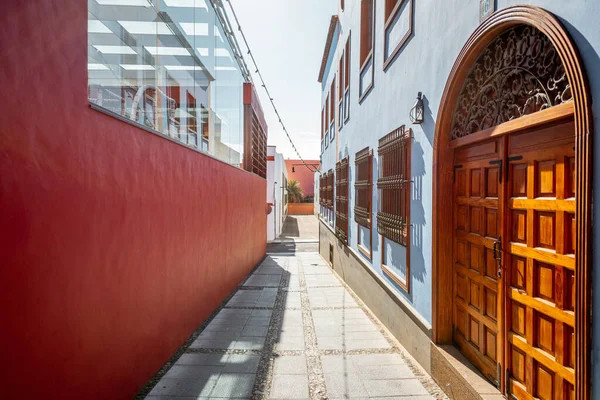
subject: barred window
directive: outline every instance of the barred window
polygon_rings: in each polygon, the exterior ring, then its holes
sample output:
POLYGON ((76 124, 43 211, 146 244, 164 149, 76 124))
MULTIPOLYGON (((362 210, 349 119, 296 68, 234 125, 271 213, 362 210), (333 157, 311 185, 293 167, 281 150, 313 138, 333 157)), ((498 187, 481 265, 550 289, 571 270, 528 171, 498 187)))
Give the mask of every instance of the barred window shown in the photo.
POLYGON ((334 208, 334 175, 333 170, 330 169, 327 174, 326 183, 326 203, 325 205, 328 209, 333 210, 334 208))
POLYGON ((347 157, 336 163, 336 174, 335 179, 336 195, 335 199, 336 203, 336 212, 335 231, 338 238, 347 244, 348 242, 348 207, 349 187, 348 183, 349 169, 349 158, 347 157))
POLYGON ((373 152, 368 146, 355 154, 355 181, 354 185, 355 191, 355 195, 354 218, 358 225, 357 234, 357 242, 358 250, 362 252, 367 258, 371 259, 372 255, 372 234, 371 230, 372 226, 372 172, 373 152))
POLYGON ((356 153, 355 160, 356 173, 355 186, 355 195, 356 195, 354 211, 355 217, 355 221, 360 225, 370 229, 371 227, 372 195, 372 152, 368 147, 356 153))
POLYGON ((326 204, 326 198, 327 194, 326 187, 327 183, 326 182, 327 177, 326 174, 322 174, 319 179, 319 204, 324 207, 326 204))
POLYGON ((382 236, 406 247, 409 242, 410 210, 410 167, 411 141, 412 131, 402 126, 379 140, 378 154, 379 158, 379 178, 377 182, 379 193, 379 210, 377 214, 377 230, 382 236))

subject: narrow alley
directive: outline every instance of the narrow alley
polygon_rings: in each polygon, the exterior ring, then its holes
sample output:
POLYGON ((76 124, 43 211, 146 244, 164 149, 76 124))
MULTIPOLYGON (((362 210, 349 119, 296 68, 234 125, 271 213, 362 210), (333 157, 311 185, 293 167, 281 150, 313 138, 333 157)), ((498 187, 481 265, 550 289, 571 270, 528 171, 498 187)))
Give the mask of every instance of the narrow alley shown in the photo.
MULTIPOLYGON (((215 312, 142 390, 136 398, 152 400, 178 398, 210 399, 227 398, 278 399, 368 399, 386 398, 437 399, 445 397, 439 388, 336 275, 318 253, 310 251, 298 251, 293 253, 270 253, 248 276, 215 312)), ((307 227, 311 215, 303 221, 307 227)))
POLYGON ((0 124, 0 341, 5 344, 0 356, 0 400, 323 399, 600 400, 600 233, 598 188, 600 184, 600 0, 38 0, 0 0, 0 81, 2 85, 0 124))

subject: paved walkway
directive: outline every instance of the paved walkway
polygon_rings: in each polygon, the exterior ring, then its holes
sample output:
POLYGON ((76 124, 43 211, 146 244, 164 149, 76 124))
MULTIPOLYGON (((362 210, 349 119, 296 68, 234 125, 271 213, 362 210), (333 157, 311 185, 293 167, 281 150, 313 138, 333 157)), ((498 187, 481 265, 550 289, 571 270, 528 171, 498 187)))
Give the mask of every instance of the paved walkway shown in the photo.
POLYGON ((297 253, 293 255, 272 254, 246 279, 207 323, 200 327, 187 343, 157 375, 137 397, 150 400, 167 399, 391 399, 422 399, 445 398, 435 383, 425 374, 352 293, 342 283, 317 253, 297 253))
POLYGON ((319 223, 317 217, 314 215, 288 215, 284 222, 281 233, 277 239, 282 240, 288 239, 317 240, 319 239, 319 223))
POLYGON ((297 215, 286 217, 281 233, 276 240, 267 244, 267 253, 274 253, 318 252, 319 247, 318 243, 319 237, 319 222, 316 216, 312 215, 297 215))

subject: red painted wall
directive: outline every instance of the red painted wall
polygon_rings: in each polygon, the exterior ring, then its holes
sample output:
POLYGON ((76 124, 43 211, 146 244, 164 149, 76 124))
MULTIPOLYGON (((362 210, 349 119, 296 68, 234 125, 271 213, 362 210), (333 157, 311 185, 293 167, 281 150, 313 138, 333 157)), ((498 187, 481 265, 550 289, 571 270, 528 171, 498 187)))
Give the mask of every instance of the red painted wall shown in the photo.
POLYGON ((130 399, 220 303, 266 253, 265 180, 185 148, 89 108, 87 98, 87 6, 86 0, 2 0, 0 7, 0 53, 3 59, 0 69, 0 300, 0 366, 0 399, 130 399))
MULTIPOLYGON (((303 165, 301 160, 291 160, 289 159, 285 161, 288 176, 288 180, 297 180, 300 184, 303 190, 304 197, 314 195, 314 173, 305 166, 303 165), (294 165, 295 172, 292 172, 292 165, 294 165)), ((304 160, 311 168, 316 169, 321 162, 318 160, 304 160)))

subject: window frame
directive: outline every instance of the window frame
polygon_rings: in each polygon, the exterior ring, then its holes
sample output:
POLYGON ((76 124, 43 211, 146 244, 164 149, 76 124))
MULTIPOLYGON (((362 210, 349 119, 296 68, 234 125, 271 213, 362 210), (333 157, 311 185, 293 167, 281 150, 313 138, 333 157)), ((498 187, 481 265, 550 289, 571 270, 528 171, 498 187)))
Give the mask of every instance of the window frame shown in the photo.
POLYGON ((326 208, 327 208, 332 211, 334 210, 334 173, 332 169, 331 169, 327 172, 326 181, 326 188, 327 192, 326 201, 326 208))
POLYGON ((374 86, 374 53, 375 31, 375 20, 376 0, 361 0, 360 32, 359 55, 359 105, 364 100, 371 91, 374 86), (364 5, 369 2, 371 3, 371 31, 370 50, 365 54, 364 46, 368 43, 368 38, 365 38, 365 23, 366 25, 368 20, 364 16, 364 10, 369 8, 364 5), (362 87, 362 78, 364 71, 369 63, 371 63, 371 83, 365 88, 362 87))
POLYGON ((346 124, 350 117, 350 82, 351 62, 351 32, 350 32, 346 41, 344 55, 345 53, 344 86, 343 94, 344 96, 344 121, 346 124))
POLYGON ((412 180, 411 171, 412 130, 407 128, 403 125, 380 139, 378 148, 379 166, 379 177, 377 181, 379 196, 377 218, 377 230, 381 238, 381 265, 383 273, 391 279, 409 294, 410 290, 410 219, 411 187, 412 180), (385 242, 386 238, 406 248, 406 278, 405 282, 391 269, 385 265, 385 242), (393 191, 386 196, 385 190, 393 191), (392 157, 386 160, 386 156, 392 157))
POLYGON ((326 174, 322 174, 319 178, 319 204, 323 207, 325 206, 326 202, 326 174))
POLYGON ((321 114, 321 140, 323 140, 325 131, 324 128, 324 107, 322 107, 321 114))
POLYGON ((336 91, 336 87, 335 85, 337 80, 334 74, 332 81, 330 89, 330 118, 329 124, 330 138, 331 143, 335 138, 335 118, 336 104, 335 99, 336 91))
POLYGON ((329 146, 329 141, 330 143, 329 136, 329 123, 330 115, 329 117, 330 107, 330 93, 328 93, 325 102, 325 132, 324 141, 326 150, 329 146))
POLYGON ((348 246, 349 230, 349 157, 347 156, 336 163, 335 176, 335 188, 336 192, 335 201, 335 233, 339 240, 348 246))
POLYGON ((355 178, 354 182, 355 196, 354 217, 357 227, 357 248, 362 254, 370 260, 372 259, 372 222, 373 218, 372 211, 372 204, 373 194, 372 190, 373 184, 373 152, 368 146, 355 154, 355 178), (369 248, 367 249, 361 245, 360 235, 360 226, 369 229, 369 248), (367 168, 366 180, 360 178, 365 167, 367 168), (367 197, 367 205, 360 204, 361 197, 367 197), (367 196, 360 196, 360 192, 366 192, 367 196))
POLYGON ((345 119, 344 116, 344 83, 347 78, 345 75, 345 48, 340 57, 338 69, 338 102, 337 106, 338 110, 338 125, 340 131, 343 127, 345 119))
POLYGON ((385 72, 396 59, 401 50, 410 38, 413 33, 414 27, 414 0, 385 0, 385 12, 383 58, 383 69, 385 72), (409 29, 391 52, 386 56, 386 50, 388 47, 388 36, 387 34, 390 29, 400 10, 406 2, 411 3, 406 6, 410 7, 409 12, 409 29), (395 2, 397 3, 389 10, 389 4, 395 2))

